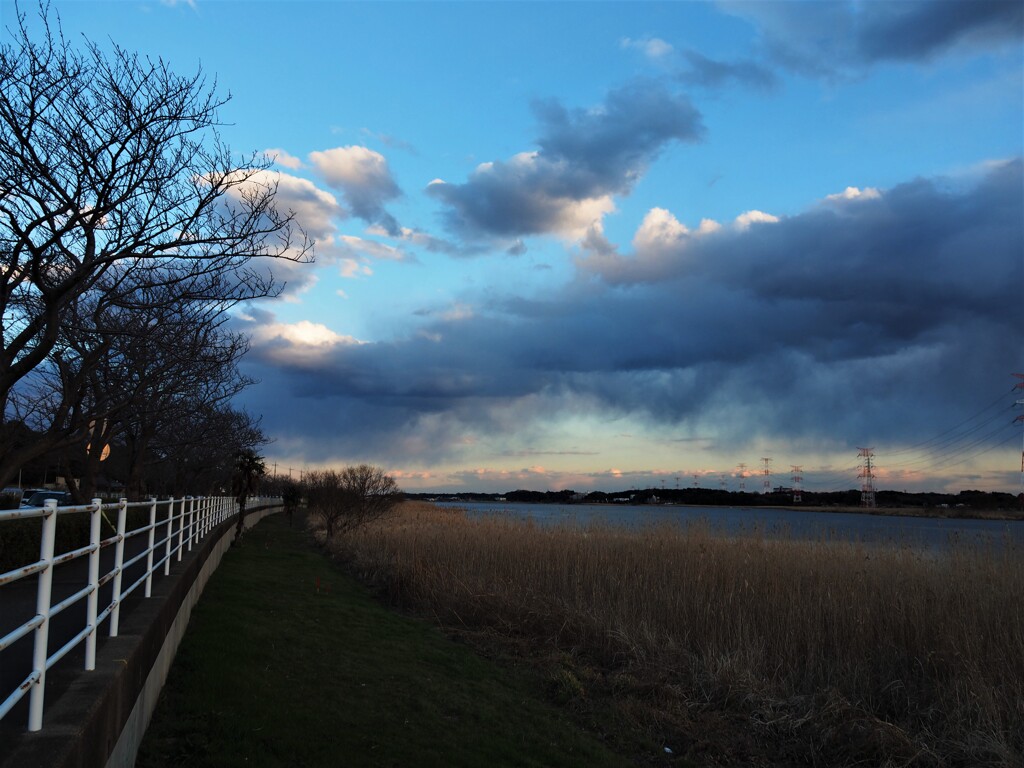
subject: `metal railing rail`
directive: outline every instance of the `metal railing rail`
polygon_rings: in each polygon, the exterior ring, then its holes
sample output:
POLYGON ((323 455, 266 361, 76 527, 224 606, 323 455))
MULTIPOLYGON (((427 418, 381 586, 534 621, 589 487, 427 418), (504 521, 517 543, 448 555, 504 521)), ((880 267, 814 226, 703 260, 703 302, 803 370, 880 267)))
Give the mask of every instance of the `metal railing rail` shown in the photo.
POLYGON ((145 598, 151 597, 153 575, 162 569, 164 577, 170 574, 172 560, 177 561, 217 525, 235 515, 239 509, 236 501, 228 497, 186 497, 128 503, 126 499, 106 504, 97 498, 87 505, 59 507, 52 498, 42 507, 0 511, 0 522, 41 518, 42 531, 39 560, 0 575, 0 587, 34 575, 37 579, 35 615, 0 638, 0 653, 25 636, 34 632, 32 670, 0 705, 1 721, 25 695, 29 695, 28 731, 39 731, 42 726, 46 672, 78 645, 85 641, 85 671, 95 670, 98 628, 109 618, 109 636, 118 636, 121 607, 126 597, 143 585, 145 598), (63 553, 54 554, 58 516, 83 512, 89 513, 89 544, 63 553), (51 654, 49 632, 52 618, 83 599, 87 600, 87 619, 83 629, 51 654), (84 586, 58 603, 52 604, 52 581, 55 567, 88 556, 88 576, 84 586), (128 510, 148 508, 148 523, 137 528, 127 529, 128 510), (145 572, 129 586, 122 585, 125 570, 145 559, 145 572), (125 541, 146 535, 146 546, 125 562, 125 541), (108 572, 100 575, 100 554, 103 548, 114 546, 114 565, 108 572), (99 609, 100 588, 113 581, 110 603, 99 609), (101 520, 106 520, 116 532, 111 537, 101 538, 101 520), (117 523, 111 523, 106 513, 115 511, 117 523), (165 507, 167 517, 158 519, 158 510, 165 507))

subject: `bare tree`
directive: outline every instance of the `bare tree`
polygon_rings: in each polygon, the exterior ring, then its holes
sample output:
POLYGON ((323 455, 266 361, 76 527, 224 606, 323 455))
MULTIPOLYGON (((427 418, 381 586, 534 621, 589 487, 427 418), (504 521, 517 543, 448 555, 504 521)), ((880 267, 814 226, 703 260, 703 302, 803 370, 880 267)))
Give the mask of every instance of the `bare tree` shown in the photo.
POLYGON ((314 470, 306 472, 303 481, 304 490, 310 512, 323 524, 327 541, 332 539, 339 522, 343 517, 346 511, 346 505, 341 483, 341 476, 339 472, 332 470, 314 470))
POLYGON ((241 537, 244 530, 244 522, 248 498, 257 491, 260 481, 266 474, 266 467, 264 459, 253 451, 249 450, 244 450, 239 452, 235 458, 235 470, 232 482, 232 489, 239 507, 234 541, 237 542, 241 537))
MULTIPOLYGON (((68 307, 71 322, 63 323, 61 337, 50 358, 33 372, 33 378, 51 382, 52 409, 27 409, 24 385, 12 394, 10 411, 23 414, 23 421, 34 410, 31 426, 36 430, 36 447, 67 444, 72 419, 80 423, 88 419, 88 439, 65 449, 68 454, 83 453, 80 489, 69 479, 69 490, 81 501, 92 497, 102 461, 112 444, 116 452, 125 450, 115 442, 123 437, 130 440, 132 497, 140 491, 141 468, 148 457, 148 445, 160 430, 177 428, 176 422, 226 401, 251 381, 238 372, 237 361, 249 346, 244 336, 224 329, 228 315, 208 300, 169 302, 161 300, 167 289, 149 290, 146 302, 135 300, 128 306, 110 298, 117 293, 89 291, 68 307), (54 366, 63 374, 47 378, 44 374, 54 366)), ((41 387, 31 394, 38 398, 41 387)))
POLYGON ((332 470, 312 471, 305 474, 305 492, 309 508, 324 524, 327 541, 331 541, 336 534, 343 534, 382 517, 389 513, 402 498, 402 494, 393 477, 376 467, 364 464, 354 467, 347 467, 340 472, 332 470))
POLYGON ((243 453, 256 454, 259 448, 268 442, 259 426, 259 422, 247 413, 222 405, 183 409, 174 419, 175 429, 159 429, 144 450, 132 454, 140 456, 140 462, 129 476, 128 488, 139 495, 145 482, 149 492, 171 492, 175 489, 189 488, 211 495, 222 495, 232 490, 236 457, 243 453))
POLYGON ((102 337, 76 357, 61 345, 67 329, 95 307, 116 305, 125 312, 204 301, 222 312, 236 303, 273 294, 278 290, 270 273, 256 261, 262 257, 308 260, 313 248, 292 217, 275 209, 276 185, 261 154, 239 158, 219 139, 217 110, 226 102, 200 71, 190 76, 178 76, 161 60, 144 59, 115 45, 108 55, 92 42, 76 51, 47 20, 45 7, 40 10, 46 32, 34 42, 20 13, 10 42, 0 46, 0 288, 0 402, 4 423, 0 433, 0 486, 8 480, 20 464, 64 441, 68 446, 84 439, 99 413, 86 414, 75 394, 111 348, 102 337), (13 449, 8 426, 25 413, 48 417, 50 440, 13 449))
POLYGON ((287 479, 281 484, 279 492, 283 502, 290 526, 293 524, 294 513, 301 503, 302 497, 302 491, 298 483, 290 479, 287 479))

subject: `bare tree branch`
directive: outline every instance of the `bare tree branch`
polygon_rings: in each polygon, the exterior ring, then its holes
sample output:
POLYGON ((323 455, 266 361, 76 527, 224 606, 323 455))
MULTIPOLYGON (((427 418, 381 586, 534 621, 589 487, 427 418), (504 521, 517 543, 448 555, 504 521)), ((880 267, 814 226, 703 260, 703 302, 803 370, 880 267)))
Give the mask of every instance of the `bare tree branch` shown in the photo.
MULTIPOLYGON (((236 157, 218 136, 218 111, 226 102, 201 72, 179 76, 161 59, 153 61, 114 45, 109 54, 90 41, 78 51, 48 22, 46 6, 40 7, 44 32, 34 41, 20 12, 10 41, 0 46, 0 313, 0 402, 5 428, 0 431, 0 483, 4 483, 33 449, 13 449, 6 426, 16 421, 45 420, 37 452, 82 441, 87 424, 102 417, 115 427, 129 422, 117 413, 157 400, 142 395, 175 376, 174 349, 188 350, 196 361, 232 370, 245 345, 220 330, 225 312, 238 303, 277 294, 272 272, 257 265, 262 259, 310 260, 313 246, 292 215, 275 208, 277 186, 265 156, 236 157), (143 361, 146 345, 163 352, 158 360, 143 361), (115 371, 123 368, 139 379, 114 382, 115 371)), ((242 383, 236 372, 220 380, 242 383)))

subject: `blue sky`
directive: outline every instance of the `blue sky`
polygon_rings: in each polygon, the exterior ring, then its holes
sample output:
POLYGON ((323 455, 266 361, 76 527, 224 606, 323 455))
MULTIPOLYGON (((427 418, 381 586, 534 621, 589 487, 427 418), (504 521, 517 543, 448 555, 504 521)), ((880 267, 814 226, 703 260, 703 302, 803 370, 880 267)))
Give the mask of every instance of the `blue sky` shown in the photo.
MULTIPOLYGON (((53 1, 67 36, 117 44, 168 61, 180 73, 202 68, 232 100, 221 110, 223 138, 238 152, 269 152, 281 201, 318 241, 316 263, 274 267, 287 286, 279 298, 244 307, 233 321, 254 340, 244 368, 259 380, 240 400, 274 440, 264 453, 279 470, 371 462, 392 471, 406 490, 609 489, 678 484, 737 488, 740 463, 755 474, 771 456, 775 483, 787 484, 791 465, 801 465, 806 487, 819 490, 857 487, 858 447, 874 447, 879 487, 1018 490, 1021 425, 1013 426, 1013 372, 1024 372, 1024 182, 1024 7, 1017 0, 957 2, 398 3, 53 1)), ((1 0, 4 24, 12 23, 14 5, 1 0)))

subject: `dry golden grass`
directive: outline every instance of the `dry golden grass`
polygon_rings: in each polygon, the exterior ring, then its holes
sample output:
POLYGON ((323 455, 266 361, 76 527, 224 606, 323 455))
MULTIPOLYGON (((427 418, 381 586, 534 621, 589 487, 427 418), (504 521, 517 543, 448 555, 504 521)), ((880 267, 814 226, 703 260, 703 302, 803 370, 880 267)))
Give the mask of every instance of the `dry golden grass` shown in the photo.
POLYGON ((481 519, 425 504, 405 504, 393 517, 355 532, 340 543, 341 553, 363 577, 384 586, 391 598, 434 615, 446 625, 490 632, 555 648, 576 662, 560 671, 568 698, 604 689, 648 726, 692 755, 715 762, 875 765, 1022 765, 1024 745, 1024 552, 1011 548, 995 551, 965 550, 941 558, 910 549, 877 550, 844 543, 717 538, 706 528, 655 527, 636 532, 612 527, 542 527, 514 519, 481 519), (728 723, 734 744, 705 742, 712 714, 728 723))

